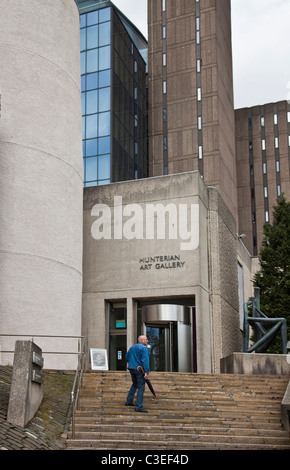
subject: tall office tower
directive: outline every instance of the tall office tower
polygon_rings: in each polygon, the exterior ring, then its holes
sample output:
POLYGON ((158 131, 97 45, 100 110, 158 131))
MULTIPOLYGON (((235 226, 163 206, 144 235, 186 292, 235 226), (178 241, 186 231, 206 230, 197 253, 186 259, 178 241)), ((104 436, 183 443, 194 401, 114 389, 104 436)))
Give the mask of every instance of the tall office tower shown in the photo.
POLYGON ((120 181, 147 177, 147 120, 146 75, 147 44, 145 39, 129 20, 108 0, 77 0, 80 13, 81 61, 83 132, 84 180, 85 187, 105 184, 120 181))
POLYGON ((149 175, 153 176, 199 170, 206 184, 216 186, 232 213, 237 219, 237 203, 233 97, 230 0, 148 0, 148 75, 149 91, 148 95, 149 107, 148 117, 149 127, 149 175))
POLYGON ((273 103, 235 110, 236 124, 236 145, 239 213, 239 231, 247 236, 242 240, 252 255, 258 255, 260 250, 263 237, 263 227, 266 222, 272 222, 272 207, 277 204, 277 199, 283 192, 288 201, 290 197, 290 169, 289 165, 290 149, 290 106, 288 102, 282 101, 277 103, 273 103))
POLYGON ((0 0, 1 18, 0 41, 0 73, 1 95, 0 142, 0 306, 1 362, 12 364, 15 339, 32 339, 43 349, 45 368, 55 368, 61 362, 63 368, 76 368, 78 344, 77 337, 81 336, 83 182, 81 148, 81 121, 79 35, 79 12, 75 0, 33 0, 26 2, 15 0, 0 0), (57 351, 69 352, 74 354, 52 354, 57 351))

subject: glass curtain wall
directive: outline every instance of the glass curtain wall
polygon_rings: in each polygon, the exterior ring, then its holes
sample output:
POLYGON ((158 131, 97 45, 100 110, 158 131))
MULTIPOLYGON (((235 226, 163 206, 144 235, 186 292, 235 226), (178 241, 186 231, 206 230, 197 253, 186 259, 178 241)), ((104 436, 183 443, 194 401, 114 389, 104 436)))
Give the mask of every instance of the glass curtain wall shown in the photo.
POLYGON ((132 38, 125 27, 120 15, 112 6, 89 12, 80 15, 81 66, 83 135, 84 183, 85 187, 138 178, 143 178, 147 176, 147 113, 146 90, 146 64, 132 38))
POLYGON ((111 8, 109 7, 80 15, 81 61, 82 112, 83 118, 83 145, 84 167, 84 186, 91 186, 110 183, 111 179, 110 161, 111 149, 110 137, 111 131, 111 8))

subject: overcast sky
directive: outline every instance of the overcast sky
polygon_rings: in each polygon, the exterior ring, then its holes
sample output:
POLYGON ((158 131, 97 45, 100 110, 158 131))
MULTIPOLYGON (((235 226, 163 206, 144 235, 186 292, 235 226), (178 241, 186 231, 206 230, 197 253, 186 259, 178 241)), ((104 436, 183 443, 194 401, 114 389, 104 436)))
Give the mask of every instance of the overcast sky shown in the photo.
MULTIPOLYGON (((234 102, 235 108, 239 108, 283 100, 290 99, 290 39, 289 35, 290 9, 290 0, 231 0, 232 12, 233 75, 234 81, 234 102)), ((112 0, 115 5, 138 27, 147 39, 147 0, 112 0)))

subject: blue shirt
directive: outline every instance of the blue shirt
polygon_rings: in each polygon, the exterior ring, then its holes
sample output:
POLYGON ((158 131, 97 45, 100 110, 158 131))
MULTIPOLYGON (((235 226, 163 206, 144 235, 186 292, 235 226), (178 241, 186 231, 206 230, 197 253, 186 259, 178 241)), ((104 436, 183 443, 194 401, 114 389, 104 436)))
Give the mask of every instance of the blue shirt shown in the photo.
POLYGON ((125 357, 126 357, 126 361, 128 362, 128 369, 137 369, 138 366, 141 366, 145 373, 146 371, 148 375, 150 371, 149 362, 149 351, 147 347, 141 343, 139 343, 130 347, 125 357))

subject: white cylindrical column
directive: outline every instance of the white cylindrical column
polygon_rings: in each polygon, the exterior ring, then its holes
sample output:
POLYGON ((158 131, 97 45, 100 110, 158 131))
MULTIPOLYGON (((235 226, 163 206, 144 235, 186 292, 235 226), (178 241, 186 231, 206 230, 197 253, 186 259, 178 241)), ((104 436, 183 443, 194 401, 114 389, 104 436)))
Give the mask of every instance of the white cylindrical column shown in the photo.
MULTIPOLYGON (((81 336, 82 260, 82 219, 83 187, 80 83, 79 11, 75 0, 0 0, 1 19, 0 38, 0 76, 1 98, 0 137, 0 335, 31 335, 35 343, 44 350, 44 368, 70 369, 75 367, 75 355, 50 353, 77 351, 77 341, 60 338, 42 338, 38 336, 81 336)), ((0 362, 13 364, 13 356, 4 352, 13 349, 16 337, 0 336, 0 362)))

